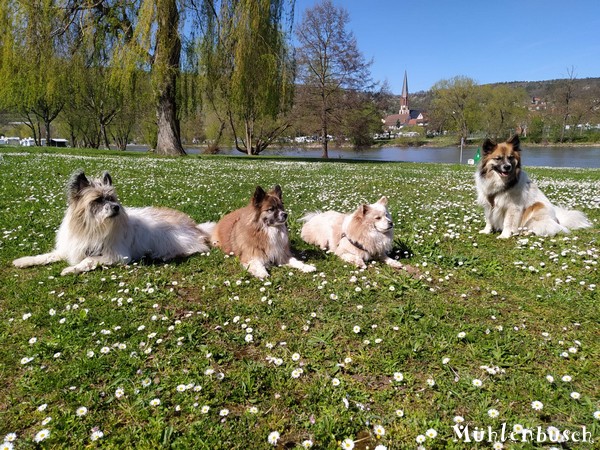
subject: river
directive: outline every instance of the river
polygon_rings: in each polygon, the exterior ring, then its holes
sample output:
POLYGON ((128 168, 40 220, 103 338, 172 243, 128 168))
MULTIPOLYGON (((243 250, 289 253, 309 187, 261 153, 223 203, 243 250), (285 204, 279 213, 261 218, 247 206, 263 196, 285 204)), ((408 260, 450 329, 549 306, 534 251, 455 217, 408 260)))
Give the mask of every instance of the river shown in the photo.
MULTIPOLYGON (((460 163, 460 148, 454 147, 442 148, 420 147, 383 147, 360 150, 347 148, 329 148, 329 159, 345 159, 383 161, 441 163, 460 163)), ((522 161, 524 166, 566 167, 600 168, 600 145, 595 147, 523 147, 522 154, 522 161)), ((321 154, 321 148, 277 147, 271 147, 264 151, 263 155, 274 155, 290 157, 319 158, 321 154)), ((465 165, 469 159, 473 158, 477 148, 470 147, 463 149, 462 161, 465 165)), ((221 154, 234 155, 243 155, 237 151, 232 149, 221 151, 221 154)), ((144 151, 148 149, 140 146, 128 146, 128 150, 144 151)), ((187 148, 186 151, 191 154, 201 153, 202 149, 194 148, 187 148)))

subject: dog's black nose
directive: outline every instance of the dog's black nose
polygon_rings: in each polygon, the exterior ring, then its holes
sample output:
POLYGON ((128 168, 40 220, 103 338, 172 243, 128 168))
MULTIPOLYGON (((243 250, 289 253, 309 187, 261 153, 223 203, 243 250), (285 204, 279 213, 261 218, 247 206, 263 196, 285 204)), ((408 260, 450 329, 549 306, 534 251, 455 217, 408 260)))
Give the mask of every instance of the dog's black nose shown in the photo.
POLYGON ((112 205, 112 211, 115 215, 116 214, 120 212, 120 205, 116 204, 112 205))
POLYGON ((287 220, 288 214, 286 212, 282 212, 281 215, 282 220, 287 220))
POLYGON ((502 169, 504 172, 508 172, 511 171, 512 167, 512 165, 508 164, 504 164, 502 165, 502 169))

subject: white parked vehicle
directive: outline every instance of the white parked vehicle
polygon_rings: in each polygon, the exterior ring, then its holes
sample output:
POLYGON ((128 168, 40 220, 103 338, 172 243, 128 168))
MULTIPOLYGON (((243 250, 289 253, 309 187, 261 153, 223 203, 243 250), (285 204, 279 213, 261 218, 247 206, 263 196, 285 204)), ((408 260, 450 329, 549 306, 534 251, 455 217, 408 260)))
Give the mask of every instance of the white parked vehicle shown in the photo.
POLYGON ((31 147, 36 145, 35 141, 33 138, 29 137, 30 138, 25 138, 20 141, 20 145, 23 146, 27 147, 31 147))
POLYGON ((19 146, 20 144, 21 139, 18 137, 4 137, 0 140, 0 144, 7 145, 15 146, 19 146))

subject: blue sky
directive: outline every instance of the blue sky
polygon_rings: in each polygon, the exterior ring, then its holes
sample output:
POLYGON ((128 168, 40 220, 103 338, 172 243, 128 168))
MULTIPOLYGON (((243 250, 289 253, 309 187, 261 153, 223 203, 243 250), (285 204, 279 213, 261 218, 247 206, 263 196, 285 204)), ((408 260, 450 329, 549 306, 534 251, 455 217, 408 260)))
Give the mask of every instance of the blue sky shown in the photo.
MULTIPOLYGON (((371 70, 374 79, 380 81, 388 80, 392 93, 401 93, 404 70, 408 72, 408 86, 410 92, 430 89, 437 81, 463 75, 472 78, 480 84, 511 81, 537 81, 568 77, 568 72, 572 67, 576 78, 600 77, 600 0, 543 1, 539 0, 422 1, 384 0, 333 0, 335 5, 345 7, 350 17, 349 27, 356 36, 359 48, 367 60, 373 58, 371 70)), ((295 22, 300 23, 304 9, 316 5, 319 0, 296 0, 295 22)))

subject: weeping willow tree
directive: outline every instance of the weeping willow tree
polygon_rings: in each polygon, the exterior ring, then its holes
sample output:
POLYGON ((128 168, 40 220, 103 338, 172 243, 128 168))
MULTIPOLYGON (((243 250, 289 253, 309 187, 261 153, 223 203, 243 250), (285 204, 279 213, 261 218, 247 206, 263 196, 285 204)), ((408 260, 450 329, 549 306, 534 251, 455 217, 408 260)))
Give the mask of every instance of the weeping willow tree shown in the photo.
POLYGON ((132 38, 124 42, 122 46, 116 49, 114 64, 121 69, 121 80, 129 80, 138 72, 145 72, 150 74, 153 97, 156 109, 156 120, 157 134, 155 150, 160 155, 186 155, 181 142, 177 97, 177 84, 180 74, 181 52, 182 48, 180 18, 180 6, 176 0, 143 0, 139 3, 132 31, 132 38))
POLYGON ((201 59, 200 64, 207 101, 221 121, 221 133, 226 122, 233 134, 236 150, 249 155, 258 155, 290 126, 283 116, 291 106, 293 94, 294 66, 289 43, 293 18, 294 1, 276 0, 224 0, 220 1, 205 1, 203 5, 204 33, 200 48, 201 59))
POLYGON ((67 61, 66 45, 59 31, 63 22, 63 14, 55 0, 32 0, 24 1, 0 0, 0 92, 0 106, 17 113, 31 130, 37 145, 41 143, 42 134, 46 137, 49 146, 51 137, 51 125, 63 108, 67 97, 65 68, 67 61))
MULTIPOLYGON (((108 140, 107 126, 114 122, 119 123, 111 126, 112 134, 123 149, 134 121, 139 120, 151 97, 156 113, 153 127, 157 131, 149 134, 152 138, 149 144, 155 148, 156 153, 166 155, 184 155, 180 132, 180 116, 193 109, 194 100, 188 96, 190 81, 194 77, 187 77, 182 82, 182 36, 184 27, 180 22, 180 15, 194 9, 194 5, 183 0, 138 0, 131 2, 120 0, 106 0, 99 2, 92 0, 73 0, 75 15, 90 18, 86 20, 70 20, 74 28, 80 23, 90 24, 80 32, 83 52, 87 61, 91 61, 94 70, 85 72, 87 76, 91 72, 98 76, 97 83, 91 87, 85 81, 81 90, 88 93, 80 97, 81 104, 86 110, 95 115, 101 138, 107 146, 108 140), (146 86, 149 78, 150 91, 138 92, 140 86, 146 86), (182 87, 186 89, 182 98, 182 87)), ((193 61, 193 57, 189 55, 185 62, 193 61)))
POLYGON ((134 77, 124 75, 116 61, 116 54, 115 50, 129 42, 133 36, 133 19, 137 12, 134 5, 120 0, 106 0, 101 3, 83 0, 71 4, 75 6, 65 18, 65 36, 70 45, 69 84, 72 93, 63 112, 63 119, 67 123, 73 145, 82 145, 97 148, 103 143, 105 148, 110 148, 109 126, 128 107, 127 102, 131 100, 129 95, 134 77))

